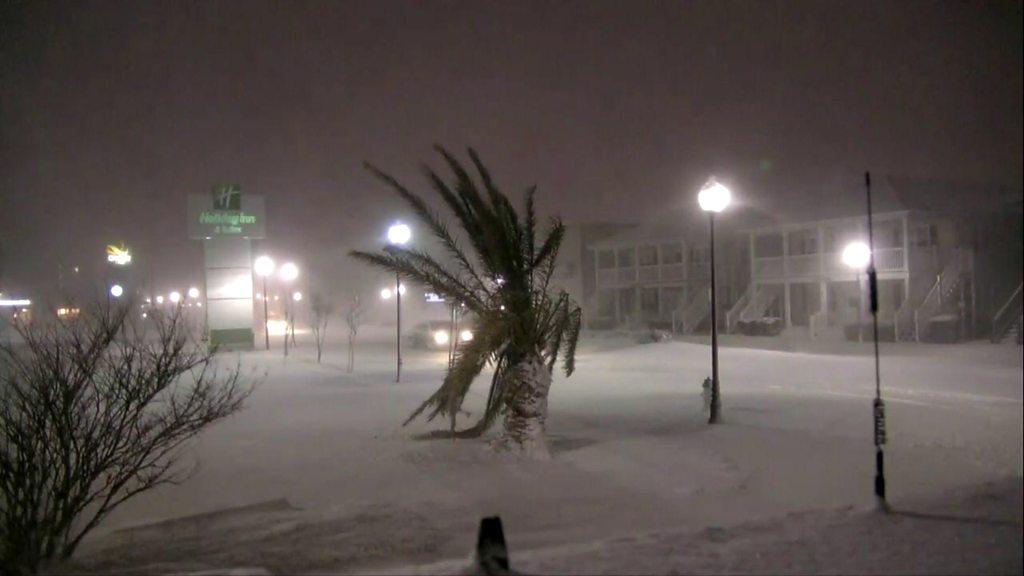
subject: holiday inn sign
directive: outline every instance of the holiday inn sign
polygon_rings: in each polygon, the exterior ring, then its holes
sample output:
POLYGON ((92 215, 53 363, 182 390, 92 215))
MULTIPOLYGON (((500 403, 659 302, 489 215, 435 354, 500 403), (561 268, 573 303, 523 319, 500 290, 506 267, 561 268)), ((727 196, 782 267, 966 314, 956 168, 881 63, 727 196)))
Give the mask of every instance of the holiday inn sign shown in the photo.
POLYGON ((188 198, 189 228, 189 237, 197 239, 230 236, 246 238, 263 238, 265 234, 265 210, 262 196, 242 195, 240 186, 236 184, 222 184, 214 187, 210 196, 193 194, 188 198))

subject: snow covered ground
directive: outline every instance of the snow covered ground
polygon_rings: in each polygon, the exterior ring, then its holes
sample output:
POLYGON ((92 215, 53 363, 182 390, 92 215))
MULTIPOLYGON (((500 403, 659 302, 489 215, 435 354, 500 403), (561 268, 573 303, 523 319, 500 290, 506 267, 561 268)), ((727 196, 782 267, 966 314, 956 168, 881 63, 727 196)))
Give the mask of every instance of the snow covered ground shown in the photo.
MULTIPOLYGON (((868 345, 819 344, 809 351, 763 349, 764 339, 726 338, 720 355, 724 422, 710 428, 702 411, 700 383, 709 373, 709 347, 699 341, 635 345, 625 338, 591 337, 581 347, 576 376, 557 379, 551 394, 549 425, 553 459, 545 462, 523 461, 490 452, 484 441, 418 440, 415 435, 446 425, 416 421, 403 429, 401 422, 440 382, 445 354, 407 351, 402 383, 394 383, 393 353, 385 329, 370 332, 357 357, 357 373, 344 373, 344 347, 332 344, 324 365, 315 365, 308 341, 286 361, 277 350, 226 356, 264 379, 242 413, 208 431, 191 450, 199 469, 189 481, 144 495, 117 511, 69 567, 90 571, 199 572, 245 568, 252 572, 458 572, 466 568, 480 516, 501 514, 515 567, 528 572, 622 573, 679 572, 1021 571, 1022 386, 1024 379, 1020 346, 980 343, 954 346, 884 345, 882 370, 890 439, 886 451, 889 500, 896 509, 920 514, 877 515, 873 510, 874 451, 872 441, 873 366, 868 345)), ((487 390, 481 380, 466 407, 476 417, 487 390)))

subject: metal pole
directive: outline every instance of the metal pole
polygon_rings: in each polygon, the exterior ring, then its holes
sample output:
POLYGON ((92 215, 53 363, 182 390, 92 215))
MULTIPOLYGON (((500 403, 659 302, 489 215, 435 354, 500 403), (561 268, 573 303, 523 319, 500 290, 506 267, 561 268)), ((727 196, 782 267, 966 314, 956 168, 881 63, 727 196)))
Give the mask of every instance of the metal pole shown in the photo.
POLYGON ((874 485, 876 496, 882 509, 888 509, 886 498, 886 490, 884 472, 884 454, 882 446, 886 443, 886 434, 884 405, 880 393, 880 369, 878 331, 878 303, 877 280, 873 250, 873 237, 870 172, 865 172, 865 179, 867 202, 869 241, 869 251, 870 257, 868 271, 871 310, 873 319, 873 332, 875 363, 875 372, 876 394, 873 404, 874 424, 874 441, 876 448, 876 473, 874 485))
POLYGON ((863 342, 863 327, 862 329, 864 306, 863 307, 864 299, 864 286, 863 286, 859 268, 856 271, 856 281, 858 293, 858 315, 857 320, 858 342, 863 342))
POLYGON ((284 342, 284 356, 287 357, 289 350, 289 324, 290 310, 291 306, 290 299, 286 297, 285 302, 285 319, 284 342))
POLYGON ((396 383, 400 382, 402 361, 401 354, 401 307, 400 276, 396 272, 396 288, 395 292, 396 298, 396 315, 397 319, 396 338, 396 352, 397 356, 396 377, 396 383))
POLYGON ((720 399, 718 360, 718 336, 715 261, 714 222, 714 212, 709 212, 710 248, 710 266, 711 302, 712 370, 712 394, 709 424, 715 423, 719 420, 721 404, 720 399))
POLYGON ((268 297, 266 280, 266 276, 262 276, 262 280, 264 309, 265 344, 267 352, 270 350, 269 343, 269 327, 268 323, 269 319, 268 314, 268 297))

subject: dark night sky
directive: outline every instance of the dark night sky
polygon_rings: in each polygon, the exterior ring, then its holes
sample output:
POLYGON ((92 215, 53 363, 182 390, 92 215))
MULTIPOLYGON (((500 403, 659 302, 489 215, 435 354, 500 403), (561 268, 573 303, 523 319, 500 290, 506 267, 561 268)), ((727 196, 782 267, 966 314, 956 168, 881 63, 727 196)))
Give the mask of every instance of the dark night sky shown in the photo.
POLYGON ((267 250, 298 255, 374 241, 386 223, 401 214, 399 203, 361 169, 362 160, 372 161, 419 186, 418 164, 435 159, 429 145, 476 146, 507 189, 539 184, 540 206, 569 220, 640 220, 669 205, 693 204, 696 187, 712 172, 729 180, 742 200, 764 206, 812 201, 857 185, 847 177, 862 170, 1022 186, 1022 20, 1021 3, 941 2, 750 2, 476 3, 467 2, 265 3, 254 2, 4 3, 0 64, 0 280, 14 286, 53 280, 58 256, 68 263, 101 259, 104 243, 124 240, 137 247, 157 246, 157 283, 198 276, 199 246, 185 238, 185 196, 220 182, 240 182, 244 192, 265 194, 271 214, 267 250))

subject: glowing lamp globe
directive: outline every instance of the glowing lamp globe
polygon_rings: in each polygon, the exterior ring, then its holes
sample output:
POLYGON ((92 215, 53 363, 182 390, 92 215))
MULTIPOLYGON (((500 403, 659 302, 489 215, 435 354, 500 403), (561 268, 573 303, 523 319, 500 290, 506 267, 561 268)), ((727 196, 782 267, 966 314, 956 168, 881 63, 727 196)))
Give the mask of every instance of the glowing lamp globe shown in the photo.
POLYGON ((380 296, 383 300, 387 300, 391 298, 392 296, 392 290, 388 288, 383 288, 380 292, 380 296))
POLYGON ((198 298, 200 294, 199 288, 195 287, 190 287, 187 293, 189 298, 194 299, 198 298))
POLYGON ((847 267, 858 270, 866 267, 870 258, 870 249, 864 242, 852 242, 845 247, 841 256, 843 262, 847 267))
POLYGON ((174 291, 169 294, 169 299, 172 303, 176 304, 180 302, 182 298, 182 296, 180 292, 174 291))
POLYGON ((298 302, 302 300, 303 296, 301 292, 297 291, 293 293, 292 298, 294 301, 298 302))
POLYGON ((259 256, 254 262, 253 269, 258 276, 265 277, 269 276, 274 272, 275 265, 272 259, 267 256, 259 256))
POLYGON ((110 287, 110 295, 116 298, 120 298, 123 294, 123 287, 117 284, 115 284, 110 287))
POLYGON ((396 223, 388 228, 387 235, 388 243, 392 245, 404 245, 410 241, 412 234, 411 229, 407 225, 400 223, 396 223))
POLYGON ((290 282, 294 280, 298 277, 299 273, 297 266, 293 263, 289 262, 282 265, 280 269, 280 275, 282 280, 290 282))
POLYGON ((701 189, 698 195, 698 201, 701 209, 707 212, 719 213, 725 210, 731 202, 731 191, 725 186, 718 182, 712 177, 701 189))

